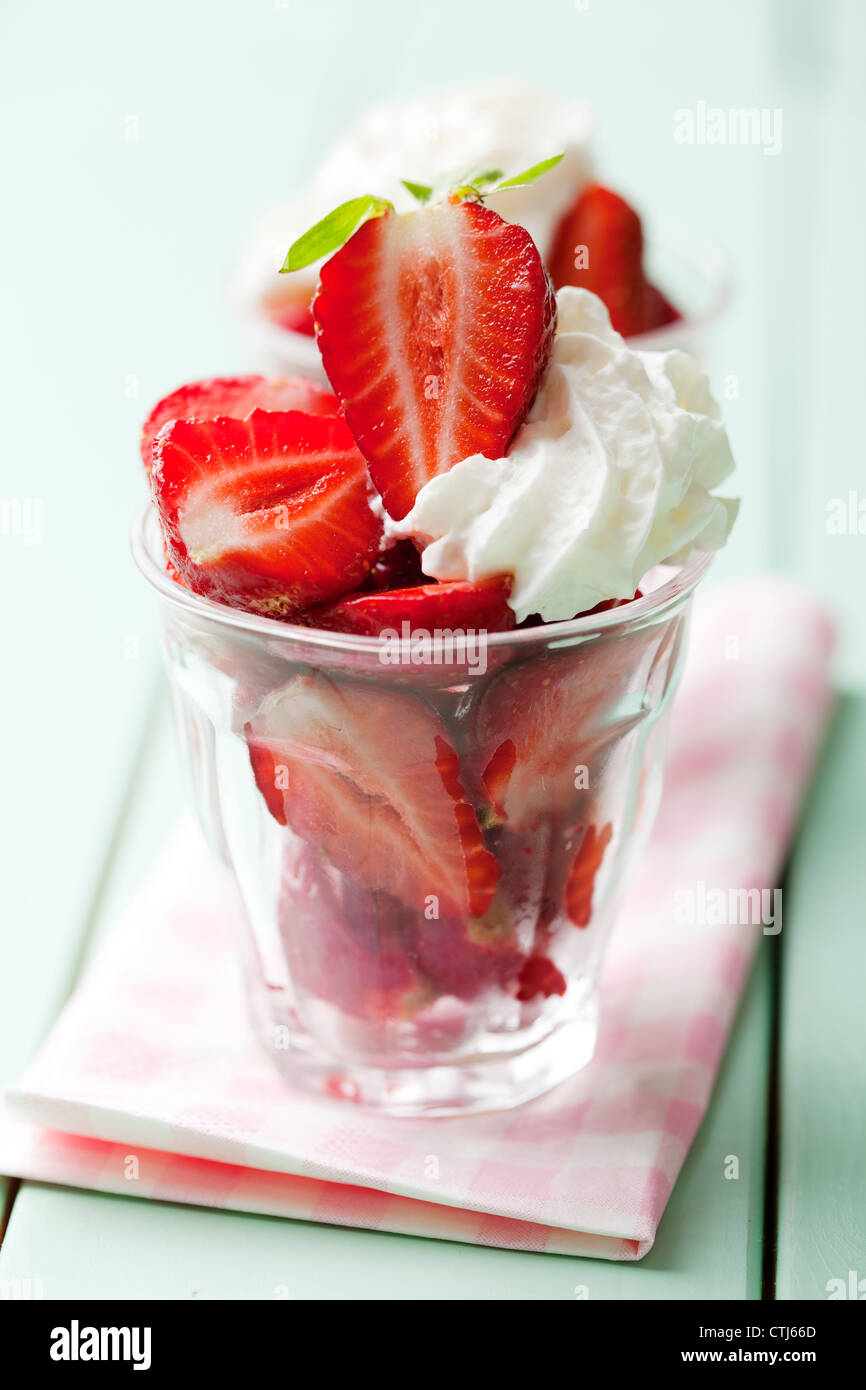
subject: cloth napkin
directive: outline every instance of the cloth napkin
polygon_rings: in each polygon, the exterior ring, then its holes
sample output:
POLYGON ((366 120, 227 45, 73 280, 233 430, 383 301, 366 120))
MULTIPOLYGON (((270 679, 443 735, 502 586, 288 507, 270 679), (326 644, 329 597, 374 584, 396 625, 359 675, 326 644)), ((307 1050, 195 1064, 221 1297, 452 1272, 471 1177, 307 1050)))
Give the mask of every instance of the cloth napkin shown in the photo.
POLYGON ((0 1169, 17 1175, 122 1193, 524 1249, 633 1260, 646 1254, 704 1111, 762 924, 719 922, 719 890, 766 889, 764 923, 774 933, 773 898, 828 712, 831 626, 815 600, 789 580, 768 577, 713 589, 696 604, 690 654, 672 720, 666 788, 656 827, 612 938, 602 980, 602 1020, 596 1056, 578 1076, 519 1109, 474 1117, 424 1120, 382 1118, 344 1100, 320 1098, 287 1087, 251 1035, 233 947, 233 889, 188 822, 169 842, 140 892, 92 964, 37 1056, 9 1094, 0 1141, 0 1169))

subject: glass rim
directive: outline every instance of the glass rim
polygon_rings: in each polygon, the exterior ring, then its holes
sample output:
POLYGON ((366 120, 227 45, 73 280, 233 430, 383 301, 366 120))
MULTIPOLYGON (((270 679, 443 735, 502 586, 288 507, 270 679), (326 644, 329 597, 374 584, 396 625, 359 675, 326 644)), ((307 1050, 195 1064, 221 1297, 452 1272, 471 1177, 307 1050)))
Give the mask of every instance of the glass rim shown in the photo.
MULTIPOLYGON (((305 626, 236 609, 196 594, 177 583, 155 559, 151 539, 159 535, 156 511, 149 501, 133 522, 130 539, 133 558, 144 579, 172 606, 192 616, 251 635, 343 653, 374 654, 381 651, 382 636, 365 636, 305 626)), ((711 564, 715 552, 695 550, 661 585, 625 607, 614 608, 602 613, 542 624, 534 627, 498 632, 485 632, 484 639, 488 648, 512 645, 522 647, 592 636, 610 629, 634 629, 674 608, 690 595, 711 564)))
POLYGON ((648 221, 645 237, 645 254, 651 255, 655 249, 666 249, 698 269, 712 287, 707 303, 699 312, 688 313, 668 324, 628 338, 625 344, 632 350, 664 351, 669 346, 676 346, 676 339, 684 334, 704 332, 718 321, 732 300, 734 285, 733 267, 729 256, 721 246, 677 223, 653 219, 648 221))

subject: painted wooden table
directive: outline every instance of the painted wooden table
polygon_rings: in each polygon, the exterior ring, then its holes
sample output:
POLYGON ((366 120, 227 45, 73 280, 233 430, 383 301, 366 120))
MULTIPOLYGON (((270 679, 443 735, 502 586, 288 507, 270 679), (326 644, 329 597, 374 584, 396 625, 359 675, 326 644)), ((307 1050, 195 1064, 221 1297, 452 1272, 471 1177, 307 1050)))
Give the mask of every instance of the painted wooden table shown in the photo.
POLYGON ((840 619, 839 706, 786 874, 784 931, 764 940, 709 1112, 677 1185, 653 1252, 638 1266, 503 1251, 6 1182, 0 1278, 39 1278, 48 1297, 270 1298, 284 1288, 297 1297, 572 1299, 582 1284, 593 1298, 826 1298, 828 1279, 866 1278, 866 1044, 863 826, 866 819, 866 628, 862 616, 866 536, 827 530, 831 500, 866 493, 854 413, 860 406, 866 275, 860 248, 865 200, 852 175, 866 120, 861 80, 866 14, 858 4, 768 4, 537 0, 528 34, 525 4, 443 2, 413 14, 387 0, 307 6, 282 0, 170 3, 25 6, 4 6, 6 69, 0 93, 6 186, 13 212, 2 225, 4 305, 0 379, 7 387, 0 534, 3 916, 0 950, 0 1083, 18 1075, 176 816, 181 796, 167 722, 150 600, 128 560, 126 530, 144 495, 135 460, 137 424, 151 401, 182 379, 251 365, 226 313, 220 289, 251 214, 301 180, 346 114, 376 93, 394 95, 480 72, 514 71, 587 96, 600 114, 600 159, 612 183, 730 248, 739 276, 737 299, 715 342, 712 366, 740 463, 745 509, 718 575, 771 565, 794 569, 825 592, 840 619), (673 110, 703 101, 783 110, 785 145, 776 159, 757 149, 688 149, 673 142, 673 110), (723 1179, 724 1158, 738 1155, 740 1179, 723 1179), (316 43, 316 64, 297 60, 316 43))

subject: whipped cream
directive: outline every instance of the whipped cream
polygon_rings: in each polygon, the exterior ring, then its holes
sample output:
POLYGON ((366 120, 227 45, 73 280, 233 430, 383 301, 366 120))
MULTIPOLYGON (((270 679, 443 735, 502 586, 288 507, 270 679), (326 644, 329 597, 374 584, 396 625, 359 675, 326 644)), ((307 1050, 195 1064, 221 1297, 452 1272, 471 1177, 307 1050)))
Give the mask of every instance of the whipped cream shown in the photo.
MULTIPOLYGON (((446 90, 406 102, 377 105, 366 110, 329 151, 307 191, 268 213, 255 228, 234 280, 235 293, 244 300, 278 288, 278 272, 291 242, 341 202, 367 192, 390 199, 400 212, 418 206, 400 180, 430 184, 451 173, 464 174, 471 168, 500 169, 509 177, 552 155, 563 153, 563 159, 535 183, 486 199, 506 220, 524 225, 544 256, 548 250, 558 221, 591 176, 589 145, 592 124, 587 108, 572 100, 559 98, 521 81, 502 81, 446 90)), ((292 275, 297 291, 311 294, 318 277, 318 265, 292 275)))
POLYGON ((370 107, 332 148, 319 170, 313 187, 333 193, 336 200, 368 192, 390 198, 401 212, 417 205, 400 180, 431 184, 443 176, 464 174, 471 169, 499 169, 509 177, 552 155, 563 153, 562 161, 534 183, 485 200, 507 220, 524 225, 544 256, 548 251, 558 221, 590 177, 589 143, 592 124, 586 106, 558 97, 521 81, 499 81, 441 91, 420 99, 370 107))
POLYGON ((388 527, 393 535, 412 535, 426 543, 421 563, 425 573, 439 580, 475 580, 505 574, 514 576, 510 600, 518 621, 537 613, 546 621, 565 620, 610 598, 630 599, 647 571, 659 562, 681 563, 693 548, 715 550, 725 543, 739 503, 712 493, 735 468, 730 446, 705 374, 687 353, 632 350, 612 328, 603 302, 587 291, 564 287, 558 294, 558 328, 550 364, 530 413, 503 460, 473 455, 423 486, 409 515, 388 527))

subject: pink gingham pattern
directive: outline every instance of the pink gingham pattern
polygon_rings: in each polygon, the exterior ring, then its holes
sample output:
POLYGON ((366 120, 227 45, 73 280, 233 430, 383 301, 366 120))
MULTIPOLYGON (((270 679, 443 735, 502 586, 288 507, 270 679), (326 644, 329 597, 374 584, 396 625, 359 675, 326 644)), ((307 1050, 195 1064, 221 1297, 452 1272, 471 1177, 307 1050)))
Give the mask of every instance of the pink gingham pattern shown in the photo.
POLYGON ((21 1081, 9 1092, 0 1137, 0 1167, 10 1173, 123 1193, 532 1250, 636 1260, 647 1252, 705 1107, 762 926, 715 924, 704 905, 715 890, 776 887, 829 709, 830 624, 814 600, 788 580, 767 578, 713 590, 697 604, 690 656, 674 714, 665 796, 649 848, 614 934, 602 981, 602 1023, 596 1057, 582 1073, 545 1097, 511 1112, 445 1120, 394 1120, 369 1114, 355 1105, 288 1090, 250 1034, 234 953, 231 890, 189 823, 172 838, 136 900, 102 950, 21 1081))

